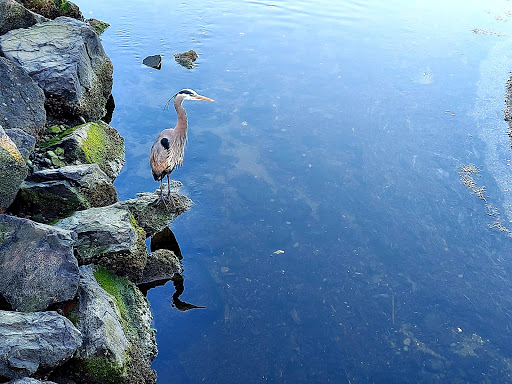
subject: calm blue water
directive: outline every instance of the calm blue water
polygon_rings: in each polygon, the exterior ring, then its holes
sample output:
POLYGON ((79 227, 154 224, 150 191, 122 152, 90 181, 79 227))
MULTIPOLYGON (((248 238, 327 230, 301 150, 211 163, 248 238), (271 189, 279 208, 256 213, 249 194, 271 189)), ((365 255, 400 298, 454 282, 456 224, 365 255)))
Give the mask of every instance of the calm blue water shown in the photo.
POLYGON ((156 188, 148 163, 149 148, 160 131, 175 124, 175 112, 163 107, 170 96, 185 87, 217 100, 213 103, 188 102, 189 139, 184 166, 173 174, 196 204, 171 225, 184 257, 185 290, 180 299, 207 308, 181 312, 172 307, 173 283, 149 291, 160 352, 153 365, 161 383, 418 383, 512 383, 512 239, 491 225, 497 221, 512 229, 510 147, 502 114, 505 82, 512 67, 512 4, 507 1, 313 1, 142 1, 94 0, 80 5, 86 16, 106 20, 113 25, 102 35, 103 43, 115 66, 113 95, 117 104, 112 123, 126 140, 127 162, 115 185, 121 200, 156 188), (481 170, 473 177, 479 187, 486 186, 484 202, 461 182, 459 172, 463 164, 473 164, 481 170), (175 64, 172 54, 194 49, 200 56, 193 71, 175 64), (141 60, 155 53, 164 57, 161 71, 142 66, 141 60))

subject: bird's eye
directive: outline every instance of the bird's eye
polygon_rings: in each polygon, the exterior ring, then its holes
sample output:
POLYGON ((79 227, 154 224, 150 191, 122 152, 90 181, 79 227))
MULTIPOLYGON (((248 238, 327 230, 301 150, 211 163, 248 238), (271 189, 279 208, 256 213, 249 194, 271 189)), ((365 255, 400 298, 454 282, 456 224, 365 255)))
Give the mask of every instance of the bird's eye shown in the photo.
POLYGON ((193 94, 194 93, 189 90, 183 90, 178 93, 182 94, 193 95, 193 94))

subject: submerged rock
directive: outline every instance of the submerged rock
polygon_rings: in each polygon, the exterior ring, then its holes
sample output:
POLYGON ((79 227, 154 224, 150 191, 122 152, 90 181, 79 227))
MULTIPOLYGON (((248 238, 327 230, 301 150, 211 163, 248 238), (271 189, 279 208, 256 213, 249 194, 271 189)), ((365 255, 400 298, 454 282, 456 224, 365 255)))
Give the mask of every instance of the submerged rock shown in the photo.
POLYGON ((7 215, 0 215, 0 293, 14 310, 27 312, 45 310, 52 304, 73 299, 77 291, 79 278, 77 261, 73 254, 73 244, 76 238, 75 234, 69 231, 7 215))
POLYGON ((119 174, 125 161, 125 157, 124 140, 116 129, 101 121, 83 124, 66 130, 46 141, 41 143, 41 147, 48 151, 62 151, 61 160, 67 164, 89 164, 96 163, 107 176, 113 181, 119 174))
POLYGON ((15 379, 36 374, 43 375, 49 372, 69 359, 80 345, 82 341, 80 333, 68 319, 54 312, 19 313, 0 310, 0 360, 0 378, 15 379))
POLYGON ((127 277, 136 282, 141 276, 147 261, 148 254, 145 242, 146 237, 144 230, 140 228, 128 208, 116 204, 100 208, 93 208, 76 212, 71 216, 56 223, 55 226, 73 231, 79 236, 75 246, 75 254, 80 265, 91 264, 98 264, 109 270, 113 271, 118 275, 127 277))
POLYGON ((74 212, 91 208, 106 206, 117 202, 117 193, 109 178, 105 174, 96 164, 66 166, 55 169, 47 169, 35 172, 22 184, 19 193, 10 208, 10 212, 28 217, 40 222, 48 223, 68 216, 74 212))
POLYGON ((146 57, 143 61, 143 64, 150 67, 157 69, 161 69, 162 57, 159 55, 154 55, 146 57))
POLYGON ((46 120, 46 112, 44 106, 45 100, 45 96, 43 91, 32 78, 28 75, 26 71, 4 57, 0 57, 0 124, 6 129, 19 128, 33 136, 38 137, 42 134, 46 120))
MULTIPOLYGON (((180 181, 171 180, 171 194, 174 200, 174 205, 169 202, 166 203, 159 201, 159 189, 153 193, 138 193, 137 198, 118 203, 128 207, 138 223, 146 233, 147 236, 152 236, 169 225, 178 216, 189 209, 193 205, 193 201, 179 192, 182 185, 180 181)), ((167 193, 167 184, 163 184, 164 191, 167 193)))
POLYGON ((28 173, 26 163, 16 145, 5 132, 1 126, 0 127, 0 202, 0 213, 4 213, 14 200, 23 181, 26 177, 28 173))
POLYGON ((47 19, 39 14, 38 14, 27 9, 17 1, 13 0, 0 0, 0 35, 2 35, 13 29, 27 28, 37 23, 47 21, 47 19))
POLYGON ((68 17, 60 17, 55 20, 37 24, 27 29, 19 29, 13 30, 0 37, 0 48, 4 56, 21 66, 36 82, 45 91, 47 113, 54 118, 76 121, 81 117, 87 121, 98 120, 106 114, 106 102, 111 94, 113 67, 101 44, 99 37, 88 24, 68 17))
POLYGON ((194 67, 194 63, 197 58, 198 58, 198 54, 193 50, 189 50, 189 51, 181 53, 175 53, 174 56, 176 62, 185 67, 188 69, 192 69, 194 67))
POLYGON ((84 342, 77 352, 76 356, 54 375, 53 379, 60 382, 68 382, 57 378, 67 377, 77 383, 127 383, 156 383, 156 374, 150 367, 151 361, 156 357, 157 351, 154 329, 151 328, 152 317, 148 302, 135 285, 128 280, 117 276, 99 267, 89 265, 80 267, 79 306, 76 311, 77 325, 83 336, 84 342))

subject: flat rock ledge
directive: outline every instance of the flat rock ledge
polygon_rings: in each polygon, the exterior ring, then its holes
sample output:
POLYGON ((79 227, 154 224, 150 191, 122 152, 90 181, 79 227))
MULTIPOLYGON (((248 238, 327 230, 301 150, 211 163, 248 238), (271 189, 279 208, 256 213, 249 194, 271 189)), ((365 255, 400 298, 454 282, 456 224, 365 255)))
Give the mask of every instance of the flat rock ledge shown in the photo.
MULTIPOLYGON (((137 198, 124 201, 118 204, 128 207, 139 225, 145 232, 147 237, 152 236, 168 226, 181 214, 188 210, 194 204, 192 200, 179 192, 182 185, 181 181, 171 180, 170 191, 175 204, 160 201, 160 190, 158 189, 152 193, 150 192, 138 193, 137 198)), ((168 192, 167 184, 163 183, 164 194, 168 192)))

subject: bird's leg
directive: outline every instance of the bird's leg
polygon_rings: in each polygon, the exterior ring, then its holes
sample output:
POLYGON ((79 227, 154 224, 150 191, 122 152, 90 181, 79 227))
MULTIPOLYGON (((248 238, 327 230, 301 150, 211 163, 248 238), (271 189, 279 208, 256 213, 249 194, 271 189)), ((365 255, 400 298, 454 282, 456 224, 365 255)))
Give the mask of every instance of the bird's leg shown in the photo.
POLYGON ((168 183, 168 200, 172 203, 172 207, 176 210, 177 209, 176 204, 174 198, 171 194, 170 187, 170 176, 168 173, 167 177, 168 183))
POLYGON ((164 207, 165 205, 166 210, 169 210, 165 201, 165 198, 163 194, 163 176, 160 182, 159 197, 157 201, 156 200, 156 204, 163 203, 164 207))

